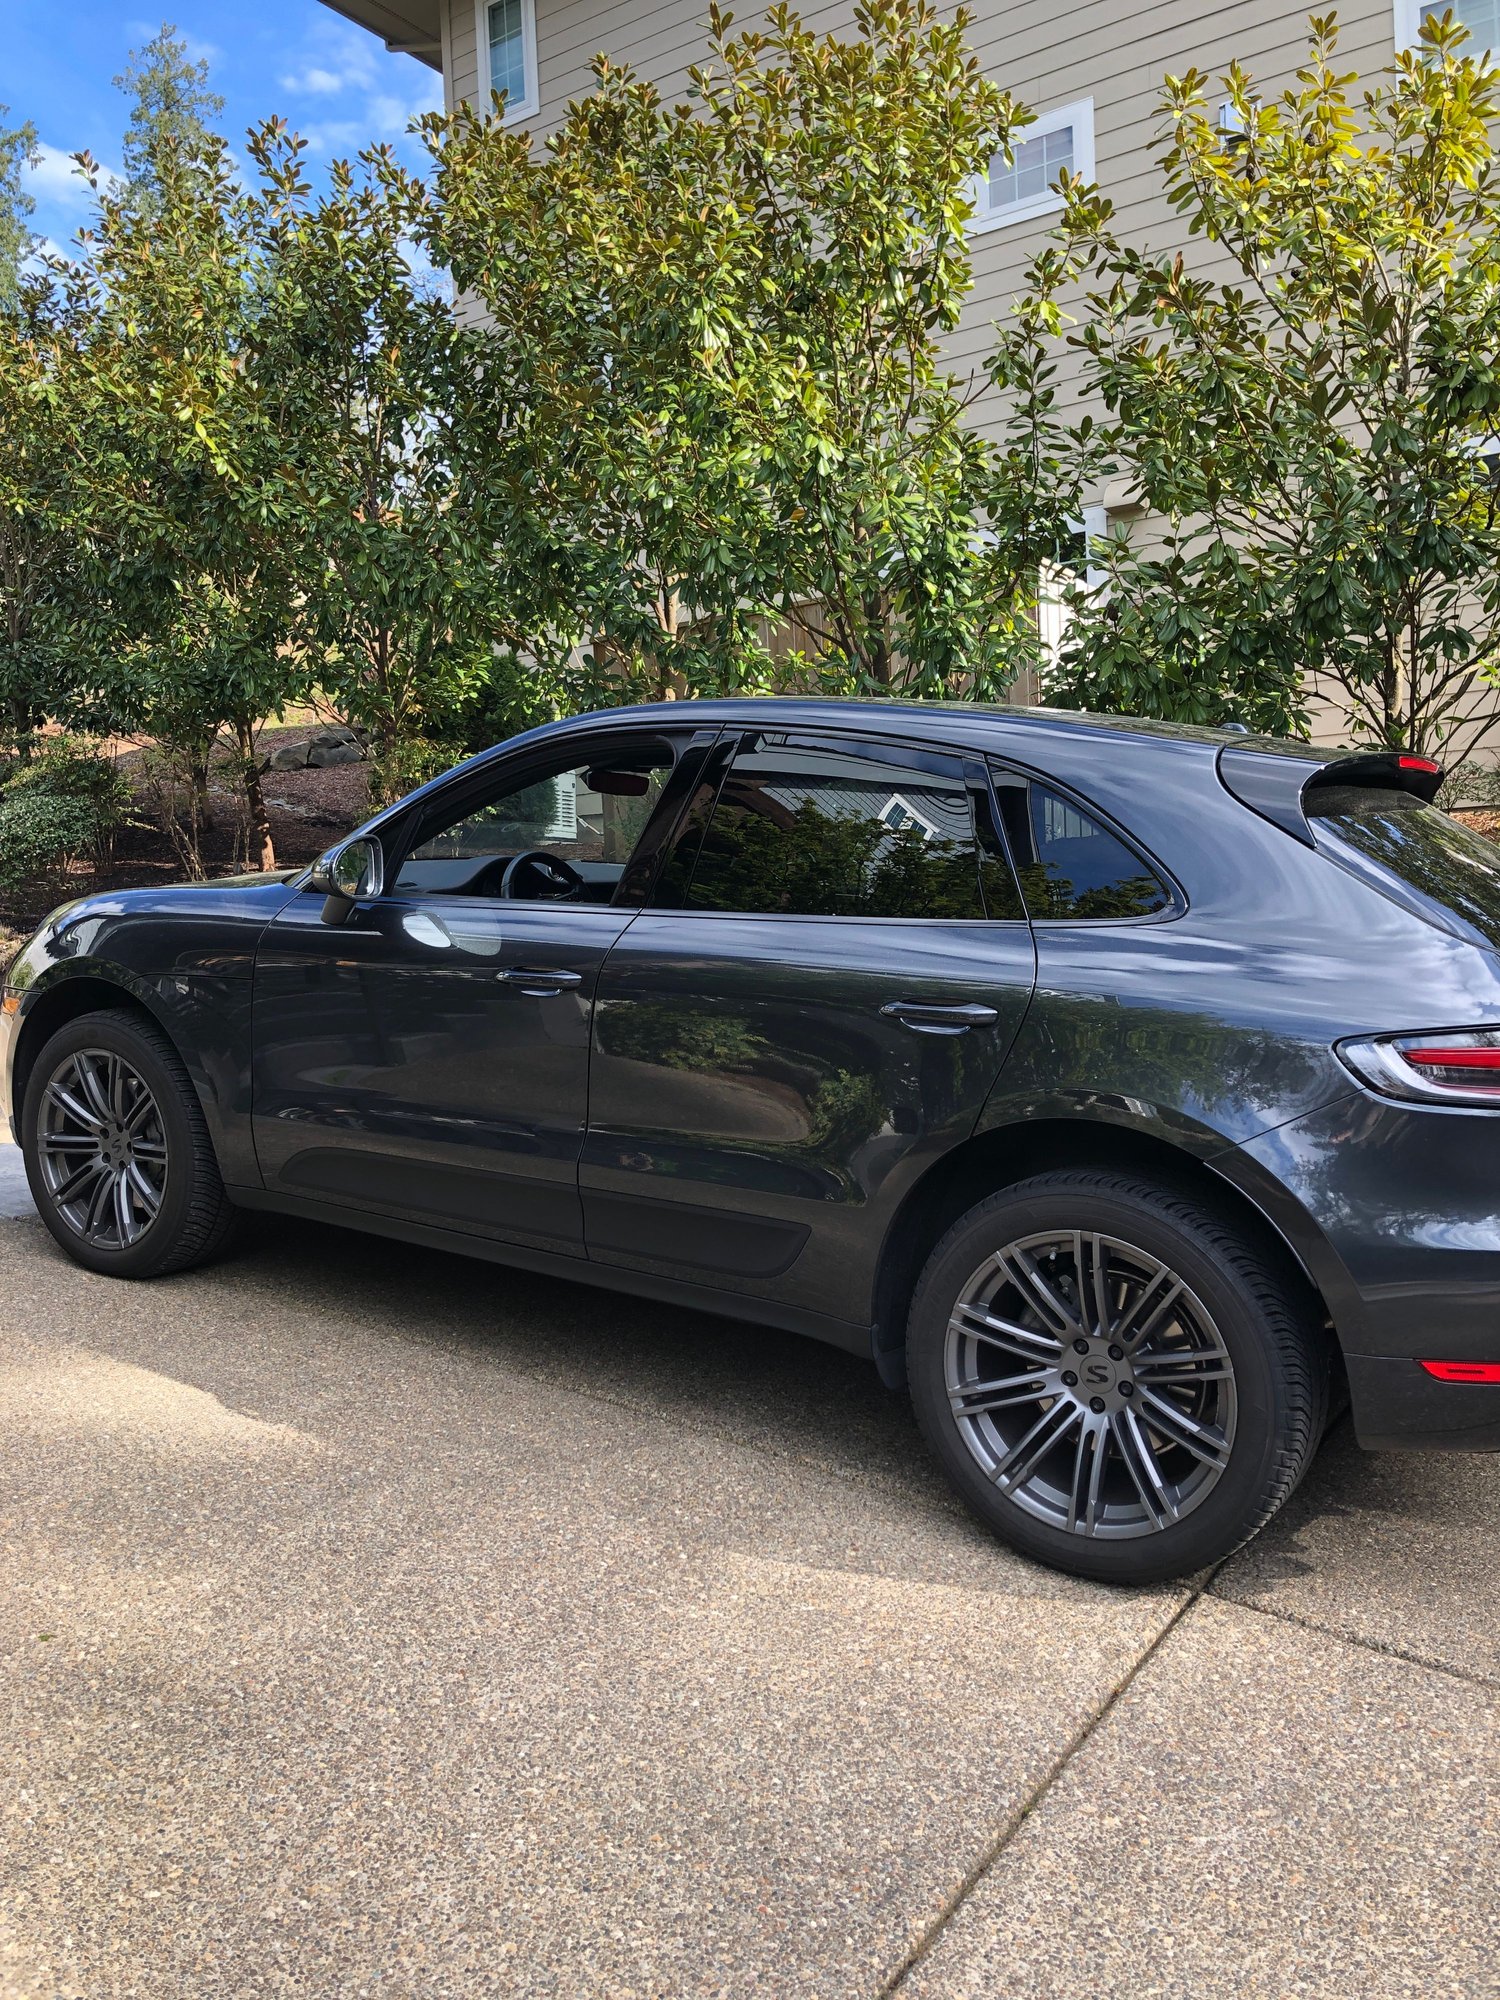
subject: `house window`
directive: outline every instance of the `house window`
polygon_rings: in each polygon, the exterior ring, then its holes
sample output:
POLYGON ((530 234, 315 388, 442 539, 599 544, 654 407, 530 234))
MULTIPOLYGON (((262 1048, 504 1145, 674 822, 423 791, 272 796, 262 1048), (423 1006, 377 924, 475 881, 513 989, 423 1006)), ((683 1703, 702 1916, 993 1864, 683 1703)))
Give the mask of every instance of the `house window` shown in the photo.
POLYGON ((538 106, 534 9, 532 0, 478 0, 478 37, 481 91, 505 94, 505 123, 536 114, 538 106))
POLYGON ((1416 48, 1419 44, 1421 22, 1430 14, 1439 18, 1450 6, 1456 20, 1469 31, 1470 40, 1463 45, 1462 53, 1476 58, 1487 52, 1500 55, 1500 0, 1395 0, 1395 41, 1398 49, 1416 48))
POLYGON ((900 794, 893 794, 886 806, 877 814, 877 818, 894 833, 911 829, 918 830, 925 841, 933 838, 938 832, 938 828, 933 821, 918 811, 900 794))
POLYGON ((1005 226, 1059 209, 1063 204, 1056 183, 1062 169, 1087 182, 1094 179, 1093 100, 1086 99, 1050 111, 1015 135, 1009 159, 1002 151, 992 158, 988 175, 977 179, 970 189, 975 211, 969 227, 975 232, 1005 226))

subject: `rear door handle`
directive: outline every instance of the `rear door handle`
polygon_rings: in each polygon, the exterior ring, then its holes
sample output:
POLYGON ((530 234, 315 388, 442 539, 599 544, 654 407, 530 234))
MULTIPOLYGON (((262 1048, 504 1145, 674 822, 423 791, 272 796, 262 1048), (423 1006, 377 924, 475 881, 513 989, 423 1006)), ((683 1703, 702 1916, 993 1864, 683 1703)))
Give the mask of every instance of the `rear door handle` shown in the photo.
POLYGON ((965 1033, 971 1028, 993 1025, 998 1019, 998 1009, 983 1004, 963 1003, 928 1003, 898 999, 885 1003, 880 1012, 919 1033, 950 1036, 965 1033))
POLYGON ((583 982, 583 974, 572 970, 518 967, 501 970, 495 976, 499 981, 516 986, 524 993, 532 997, 553 997, 565 990, 579 987, 583 982))

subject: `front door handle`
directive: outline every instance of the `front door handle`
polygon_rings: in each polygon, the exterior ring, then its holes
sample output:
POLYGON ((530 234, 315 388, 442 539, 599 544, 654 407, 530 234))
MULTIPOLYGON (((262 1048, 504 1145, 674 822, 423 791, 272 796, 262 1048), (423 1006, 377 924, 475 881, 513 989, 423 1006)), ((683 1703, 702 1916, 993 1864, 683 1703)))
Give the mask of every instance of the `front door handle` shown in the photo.
POLYGON ((928 1003, 898 999, 887 1003, 881 1009, 882 1015, 893 1019, 919 1033, 950 1036, 965 1033, 971 1028, 994 1025, 998 1018, 998 1009, 983 1004, 963 1003, 928 1003))
POLYGON ((583 975, 575 970, 518 967, 501 970, 495 976, 499 981, 516 986, 524 993, 532 997, 554 997, 565 990, 579 987, 583 981, 583 975))

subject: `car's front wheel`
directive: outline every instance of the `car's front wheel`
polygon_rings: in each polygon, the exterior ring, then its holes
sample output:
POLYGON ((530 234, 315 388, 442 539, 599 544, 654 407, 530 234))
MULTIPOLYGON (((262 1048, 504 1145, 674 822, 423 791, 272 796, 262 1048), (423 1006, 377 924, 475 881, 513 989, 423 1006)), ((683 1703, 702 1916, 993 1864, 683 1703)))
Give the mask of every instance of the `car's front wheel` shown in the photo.
POLYGON ((20 1131, 28 1178, 42 1220, 72 1259, 93 1270, 123 1277, 151 1277, 204 1261, 221 1245, 233 1220, 200 1104, 174 1047, 155 1024, 124 1011, 106 1010, 77 1017, 57 1031, 39 1052, 28 1077, 20 1131))
POLYGON ((916 1291, 908 1333, 908 1376, 923 1432, 961 1494, 998 1535, 1027 1554, 1088 1578, 1153 1584, 1190 1573, 1225 1557, 1267 1521, 1299 1482, 1320 1440, 1327 1407, 1328 1369, 1324 1336, 1296 1284, 1224 1218, 1169 1188, 1113 1174, 1078 1170, 1045 1174, 993 1195, 962 1216, 934 1250, 916 1291))

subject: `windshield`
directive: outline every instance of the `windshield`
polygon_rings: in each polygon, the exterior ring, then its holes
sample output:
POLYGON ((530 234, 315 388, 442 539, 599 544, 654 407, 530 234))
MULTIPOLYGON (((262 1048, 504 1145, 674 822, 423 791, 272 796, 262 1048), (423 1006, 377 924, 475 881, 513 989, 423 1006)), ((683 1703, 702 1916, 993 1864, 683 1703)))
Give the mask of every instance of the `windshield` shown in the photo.
POLYGON ((1500 947, 1500 845, 1407 793, 1363 787, 1318 786, 1304 794, 1304 810, 1318 837, 1328 831, 1420 896, 1460 922, 1492 946, 1500 947))

